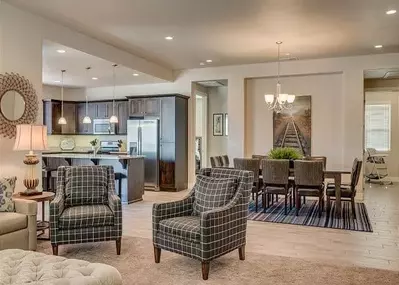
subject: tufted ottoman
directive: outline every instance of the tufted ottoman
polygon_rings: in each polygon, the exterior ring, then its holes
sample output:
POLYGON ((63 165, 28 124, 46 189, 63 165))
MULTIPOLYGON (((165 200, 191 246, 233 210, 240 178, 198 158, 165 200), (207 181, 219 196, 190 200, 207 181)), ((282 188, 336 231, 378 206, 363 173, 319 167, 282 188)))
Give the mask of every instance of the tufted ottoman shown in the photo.
POLYGON ((35 252, 16 249, 9 249, 0 251, 0 285, 16 284, 47 285, 53 284, 58 285, 84 285, 88 284, 93 285, 118 285, 122 284, 121 276, 117 269, 108 265, 97 263, 90 263, 85 261, 65 258, 57 256, 53 256, 35 252))

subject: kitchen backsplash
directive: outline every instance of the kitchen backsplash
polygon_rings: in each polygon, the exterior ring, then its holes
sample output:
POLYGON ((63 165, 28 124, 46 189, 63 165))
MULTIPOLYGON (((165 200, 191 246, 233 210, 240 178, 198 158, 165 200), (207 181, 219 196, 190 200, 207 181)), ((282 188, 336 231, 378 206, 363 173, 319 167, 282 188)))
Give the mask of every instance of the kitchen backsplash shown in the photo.
POLYGON ((75 141, 75 149, 73 150, 79 151, 83 151, 90 150, 91 148, 90 141, 94 140, 96 137, 99 141, 113 141, 122 140, 123 144, 122 148, 125 148, 126 144, 126 139, 127 139, 126 135, 49 135, 48 138, 48 146, 49 150, 60 150, 60 147, 59 147, 61 139, 66 138, 64 137, 73 138, 75 141))

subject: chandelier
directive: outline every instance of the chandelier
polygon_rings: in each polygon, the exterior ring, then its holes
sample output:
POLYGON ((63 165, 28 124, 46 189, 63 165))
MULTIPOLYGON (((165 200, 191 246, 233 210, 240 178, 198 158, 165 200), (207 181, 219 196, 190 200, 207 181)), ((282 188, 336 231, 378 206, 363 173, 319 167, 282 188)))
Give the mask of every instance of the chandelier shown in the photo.
POLYGON ((273 110, 277 112, 278 113, 282 111, 283 110, 291 109, 292 107, 292 103, 293 103, 295 99, 295 95, 291 95, 283 93, 281 93, 280 74, 280 47, 282 43, 281 41, 276 42, 276 43, 278 47, 278 73, 276 89, 276 93, 274 94, 268 94, 264 95, 265 101, 267 103, 269 110, 273 110))

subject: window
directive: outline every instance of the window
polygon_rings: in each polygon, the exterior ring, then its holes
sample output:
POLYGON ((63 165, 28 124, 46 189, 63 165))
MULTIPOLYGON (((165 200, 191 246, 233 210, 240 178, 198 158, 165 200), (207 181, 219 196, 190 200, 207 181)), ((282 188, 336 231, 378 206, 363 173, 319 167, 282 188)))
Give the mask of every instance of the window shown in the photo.
POLYGON ((366 148, 374 148, 378 151, 389 151, 391 142, 391 104, 366 104, 365 109, 365 144, 366 148))

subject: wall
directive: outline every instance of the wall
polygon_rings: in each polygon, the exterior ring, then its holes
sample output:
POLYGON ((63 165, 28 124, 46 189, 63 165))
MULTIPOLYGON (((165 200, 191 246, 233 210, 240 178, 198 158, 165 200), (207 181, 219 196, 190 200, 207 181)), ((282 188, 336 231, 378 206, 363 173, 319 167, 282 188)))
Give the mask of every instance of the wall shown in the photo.
POLYGON ((228 112, 228 87, 224 86, 225 87, 209 87, 208 90, 208 151, 208 155, 207 160, 208 166, 210 163, 210 157, 215 156, 227 154, 228 150, 228 136, 213 136, 213 114, 220 113, 224 114, 228 112))
POLYGON ((399 110, 398 105, 399 95, 399 91, 367 91, 365 94, 365 103, 391 103, 391 150, 385 153, 388 155, 385 160, 388 166, 389 174, 395 180, 399 180, 399 110))
MULTIPOLYGON (((332 168, 339 168, 344 162, 343 154, 341 151, 344 147, 343 117, 339 115, 341 112, 344 101, 342 86, 342 74, 324 74, 322 75, 316 75, 285 77, 281 80, 283 91, 290 94, 301 95, 311 95, 311 108, 312 116, 311 137, 312 155, 320 155, 327 156, 327 167, 332 168)), ((249 157, 253 154, 267 154, 273 147, 273 112, 269 110, 264 100, 264 93, 273 93, 276 87, 276 78, 258 78, 256 79, 248 79, 246 87, 246 114, 245 118, 246 122, 246 148, 245 155, 249 157)))
MULTIPOLYGON (((48 85, 43 85, 42 87, 43 99, 52 99, 61 100, 61 87, 48 85)), ((84 101, 86 100, 85 95, 85 88, 72 88, 64 87, 64 99, 67 100, 67 98, 72 98, 70 97, 77 98, 74 100, 79 101, 84 101)))
POLYGON ((123 144, 122 148, 125 148, 126 144, 126 139, 127 139, 126 135, 74 135, 70 136, 58 135, 52 135, 48 137, 48 146, 50 150, 59 150, 60 140, 66 137, 72 137, 75 141, 75 146, 76 144, 75 150, 78 151, 86 151, 91 148, 90 141, 91 141, 97 138, 100 141, 106 141, 108 140, 113 141, 122 140, 123 144))

